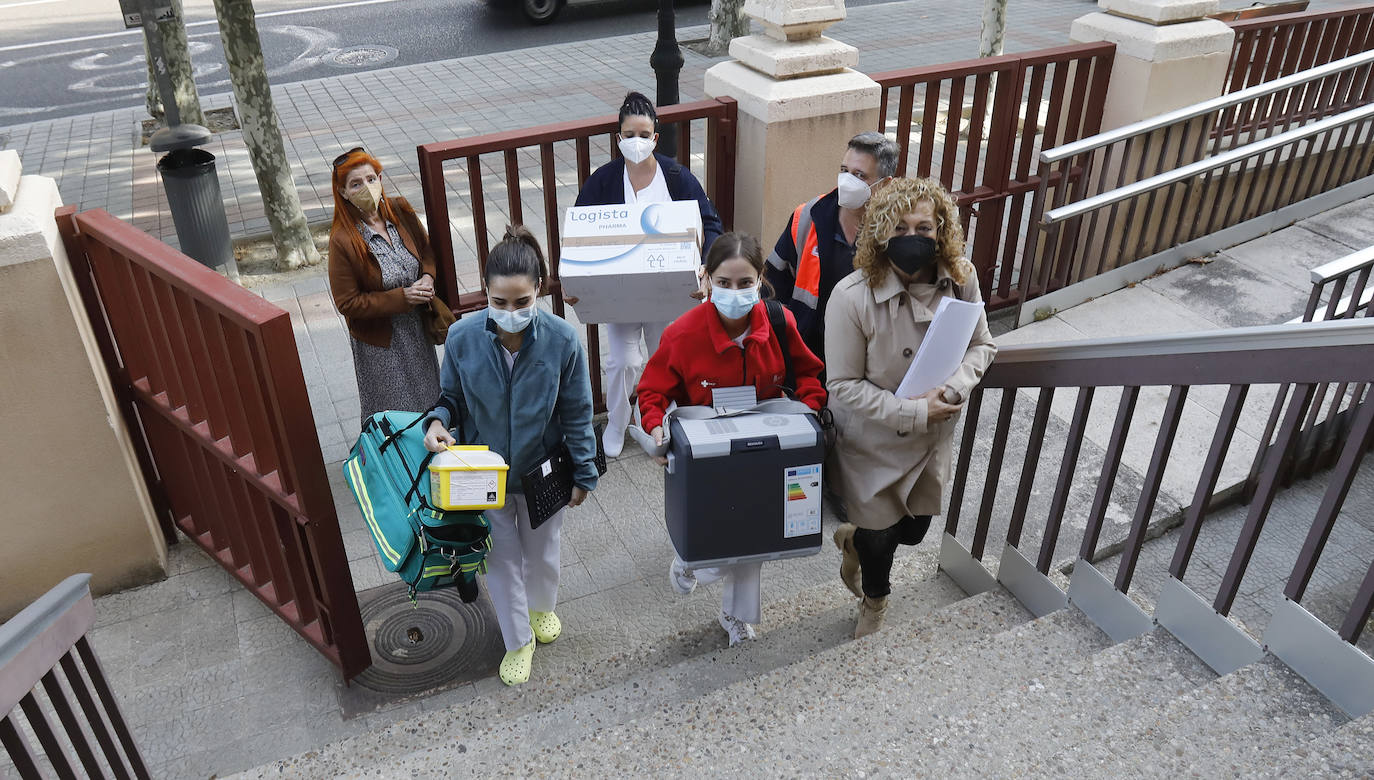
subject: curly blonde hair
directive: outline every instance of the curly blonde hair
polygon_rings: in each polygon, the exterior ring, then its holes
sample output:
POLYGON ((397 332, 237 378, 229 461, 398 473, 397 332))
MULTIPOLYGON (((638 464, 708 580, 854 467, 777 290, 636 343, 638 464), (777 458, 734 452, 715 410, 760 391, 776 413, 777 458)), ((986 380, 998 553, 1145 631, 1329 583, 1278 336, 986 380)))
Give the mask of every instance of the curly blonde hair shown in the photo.
POLYGON ((955 201, 938 180, 931 178, 894 178, 876 192, 868 203, 865 218, 856 241, 854 268, 861 271, 871 288, 882 284, 892 265, 885 252, 888 240, 893 236, 895 227, 902 218, 914 212, 918 203, 928 201, 933 204, 937 227, 936 240, 939 267, 961 286, 974 277, 974 267, 963 257, 964 237, 955 201))

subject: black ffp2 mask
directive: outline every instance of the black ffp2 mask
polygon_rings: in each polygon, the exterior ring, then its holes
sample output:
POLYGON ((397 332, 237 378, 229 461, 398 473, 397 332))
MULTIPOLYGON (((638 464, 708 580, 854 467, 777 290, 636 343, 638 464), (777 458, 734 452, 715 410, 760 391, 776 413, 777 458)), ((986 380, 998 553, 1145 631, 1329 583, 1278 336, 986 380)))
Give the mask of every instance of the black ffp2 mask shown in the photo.
POLYGON ((904 235, 894 237, 889 240, 886 249, 886 255, 895 267, 908 276, 914 276, 936 262, 937 256, 936 252, 937 246, 935 240, 921 235, 904 235))

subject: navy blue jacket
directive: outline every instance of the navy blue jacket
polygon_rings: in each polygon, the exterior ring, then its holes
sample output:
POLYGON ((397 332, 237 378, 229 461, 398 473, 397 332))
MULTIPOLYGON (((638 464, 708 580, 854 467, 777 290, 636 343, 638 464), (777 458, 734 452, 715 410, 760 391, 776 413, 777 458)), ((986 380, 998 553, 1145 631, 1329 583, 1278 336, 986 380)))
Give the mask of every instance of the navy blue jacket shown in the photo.
MULTIPOLYGON (((696 200, 699 205, 703 227, 703 240, 702 251, 703 259, 713 240, 724 232, 720 218, 699 182, 688 167, 682 165, 672 158, 655 152, 654 156, 663 172, 668 189, 673 201, 696 200)), ((575 206, 616 205, 625 203, 624 180, 625 160, 618 157, 594 171, 583 185, 576 202, 575 206)))

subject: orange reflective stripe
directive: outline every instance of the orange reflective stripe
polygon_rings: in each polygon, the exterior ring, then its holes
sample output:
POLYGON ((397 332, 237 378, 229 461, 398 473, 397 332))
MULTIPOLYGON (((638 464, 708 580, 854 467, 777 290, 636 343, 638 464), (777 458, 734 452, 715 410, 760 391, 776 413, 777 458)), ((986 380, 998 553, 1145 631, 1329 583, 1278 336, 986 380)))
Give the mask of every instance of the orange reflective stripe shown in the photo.
POLYGON ((794 213, 793 226, 794 245, 798 251, 797 268, 793 295, 794 299, 808 304, 811 308, 815 308, 818 301, 821 271, 818 253, 818 238, 813 221, 810 217, 810 209, 822 196, 818 196, 799 206, 794 213), (804 238, 798 234, 804 231, 804 238), (804 293, 798 296, 798 291, 804 293))
POLYGON ((804 245, 800 249, 797 274, 795 286, 810 293, 814 296, 819 296, 820 274, 820 261, 817 253, 818 241, 813 222, 807 234, 804 245))
POLYGON ((801 241, 798 233, 803 217, 805 210, 809 203, 804 203, 795 208, 791 223, 792 227, 792 234, 794 249, 800 247, 801 241))

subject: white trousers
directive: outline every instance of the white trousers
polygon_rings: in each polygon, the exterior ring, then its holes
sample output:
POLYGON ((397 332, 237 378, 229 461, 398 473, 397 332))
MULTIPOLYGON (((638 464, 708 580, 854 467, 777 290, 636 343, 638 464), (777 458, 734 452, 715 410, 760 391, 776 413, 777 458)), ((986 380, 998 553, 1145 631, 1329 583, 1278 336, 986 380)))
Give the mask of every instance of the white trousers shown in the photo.
POLYGON ((746 623, 757 624, 761 619, 761 561, 709 568, 697 569, 692 572, 699 584, 710 584, 718 580, 724 579, 722 599, 722 612, 746 623))
POLYGON ((552 612, 556 603, 560 572, 561 528, 566 510, 558 512, 537 529, 531 529, 527 502, 522 494, 510 493, 503 508, 484 512, 490 526, 491 548, 487 556, 486 586, 496 612, 506 651, 522 648, 532 640, 533 634, 529 621, 529 611, 552 612))
POLYGON ((649 323, 606 323, 608 350, 604 366, 606 381, 604 388, 608 407, 607 431, 624 431, 632 417, 629 399, 637 384, 638 374, 644 363, 639 347, 641 334, 651 356, 657 350, 663 332, 669 322, 649 323))

